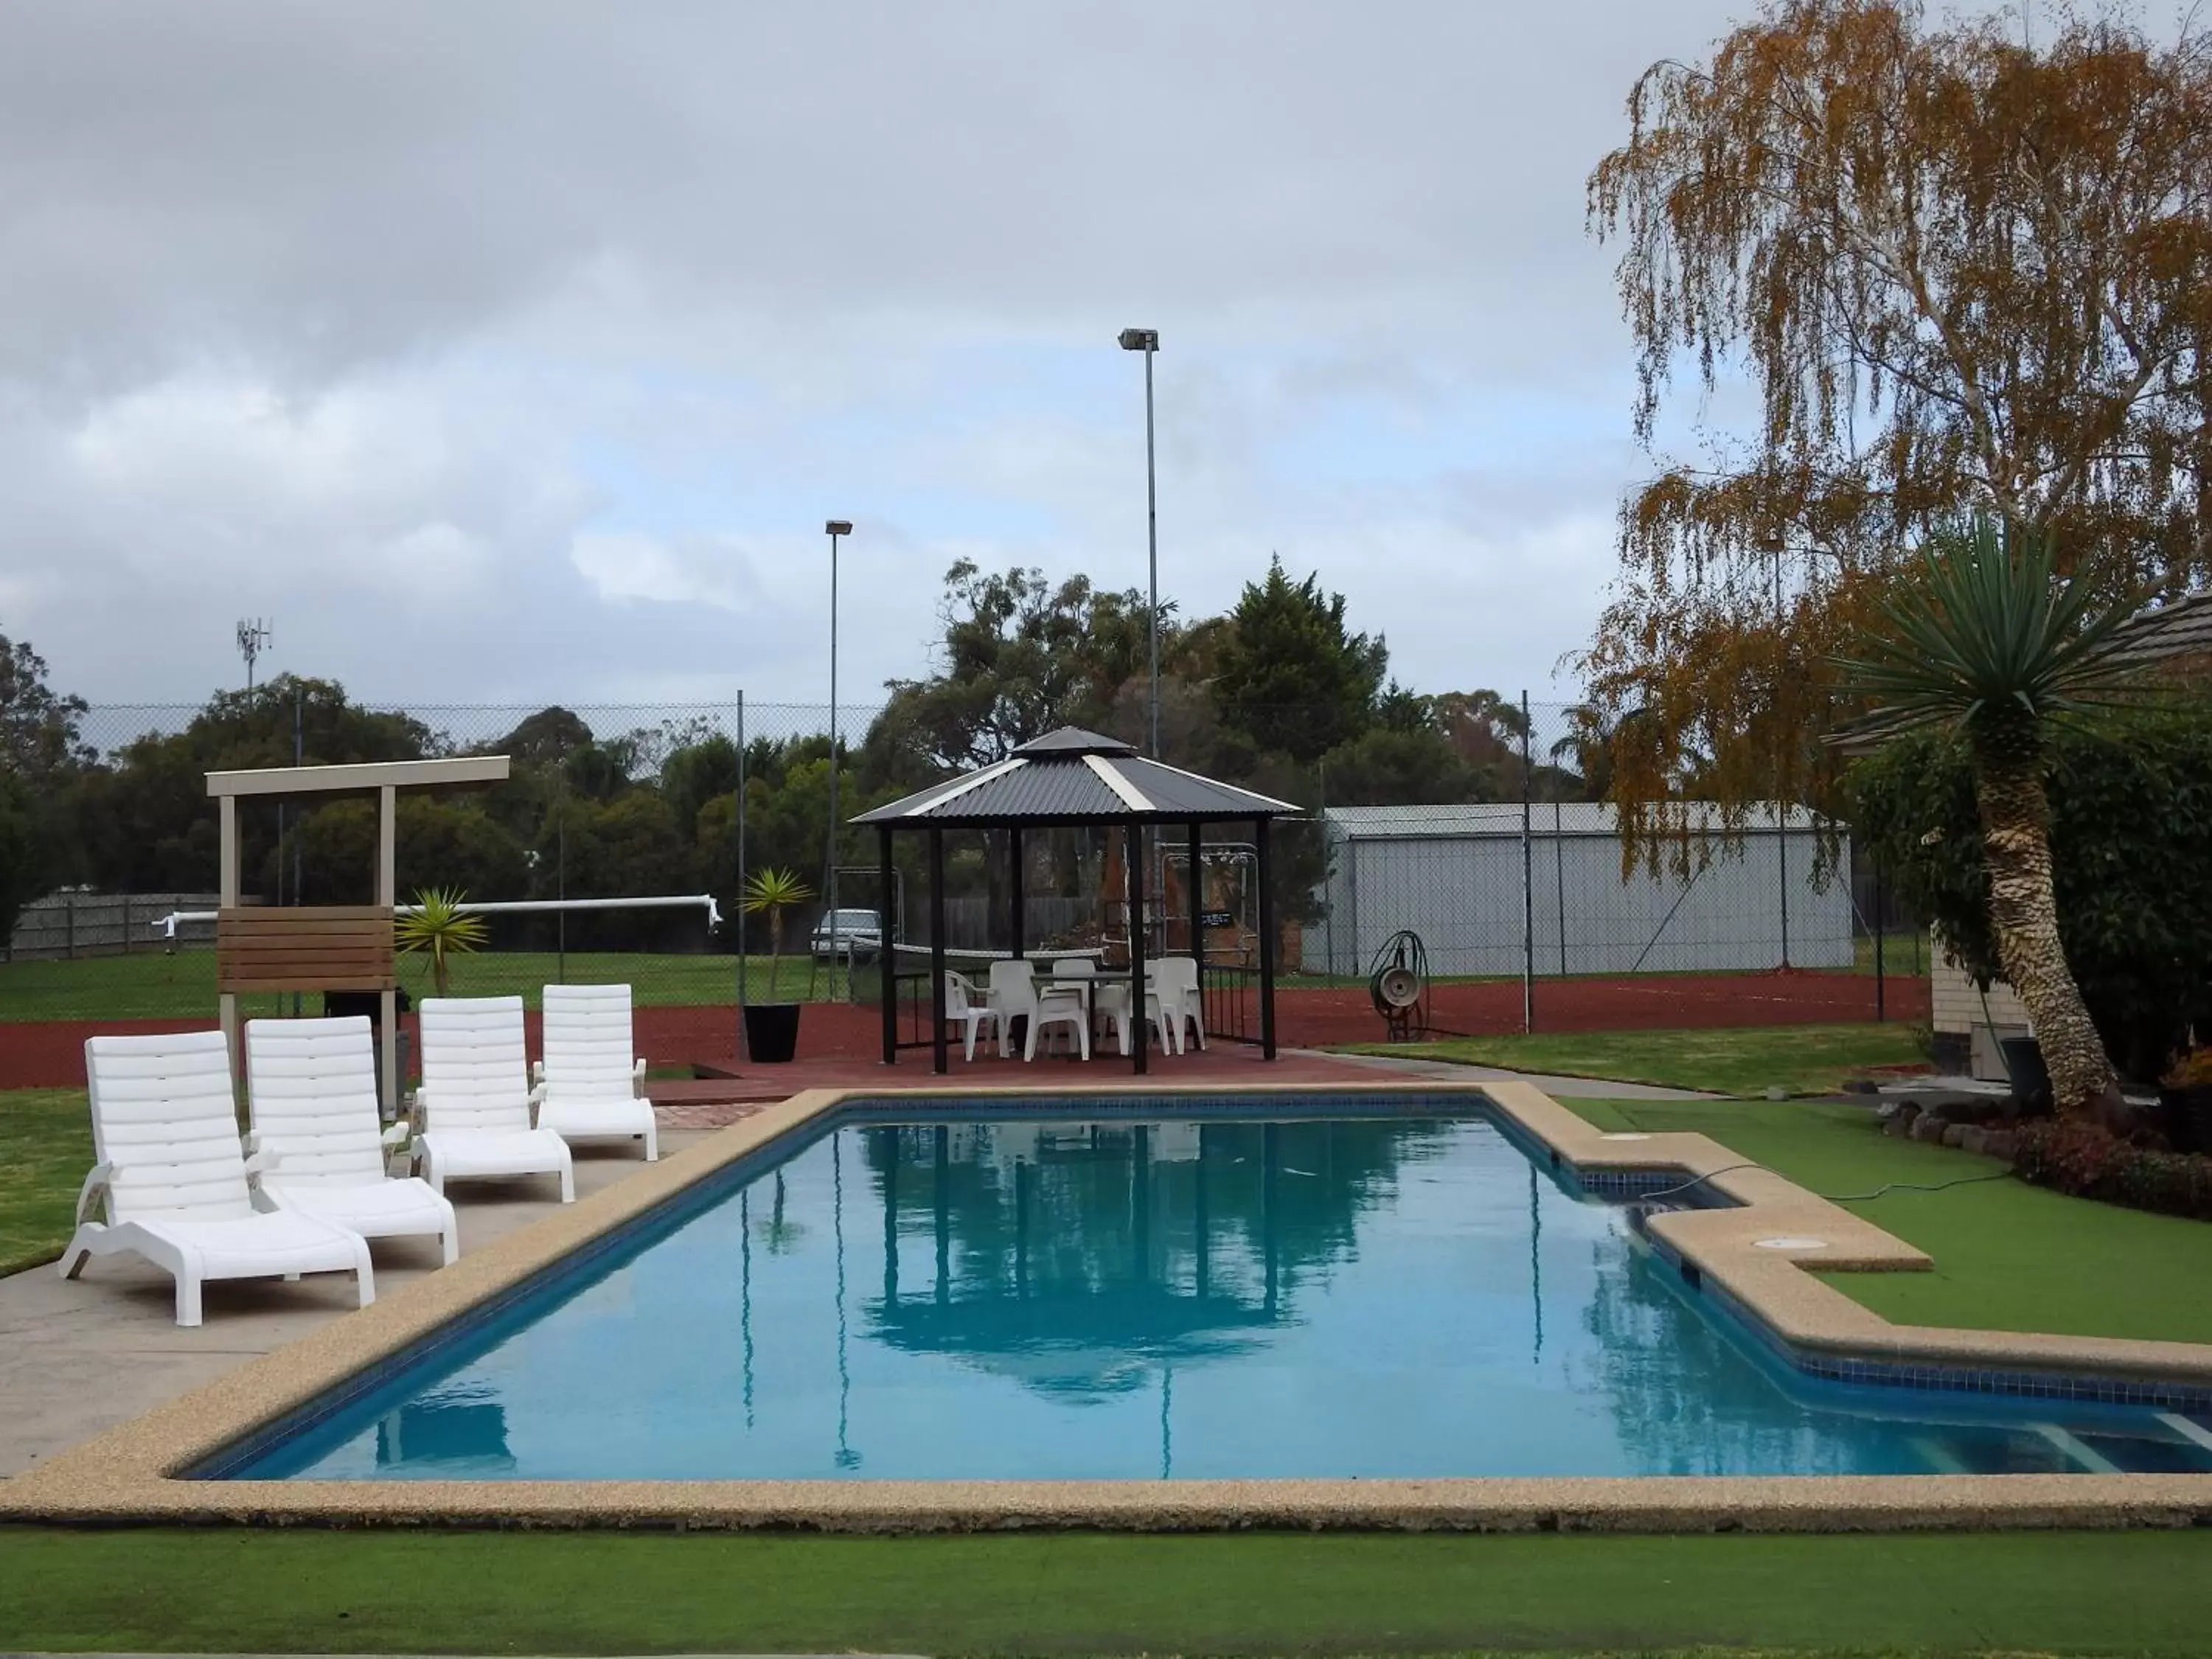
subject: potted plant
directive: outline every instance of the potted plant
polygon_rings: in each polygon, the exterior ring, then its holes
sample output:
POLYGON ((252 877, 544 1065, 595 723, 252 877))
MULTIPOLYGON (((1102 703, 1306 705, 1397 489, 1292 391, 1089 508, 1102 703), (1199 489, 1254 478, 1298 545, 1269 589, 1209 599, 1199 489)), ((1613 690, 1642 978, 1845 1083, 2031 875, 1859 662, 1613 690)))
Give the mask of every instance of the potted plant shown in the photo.
POLYGON ((463 890, 433 889, 417 892, 411 909, 398 917, 395 926, 395 945, 400 953, 428 953, 435 994, 443 998, 450 994, 450 957, 478 951, 486 938, 483 918, 464 908, 465 896, 463 890))
POLYGON ((769 1000, 763 1004, 747 1000, 744 1011, 748 1053, 757 1063, 787 1063, 794 1057, 801 1005, 776 1000, 780 984, 784 909, 812 898, 811 890, 790 870, 770 867, 752 874, 741 895, 741 908, 748 915, 766 913, 770 932, 769 1000))
POLYGON ((2168 1139, 2177 1151, 2212 1153, 2212 1046, 2203 1046, 2186 1050, 2160 1079, 2160 1094, 2168 1139))

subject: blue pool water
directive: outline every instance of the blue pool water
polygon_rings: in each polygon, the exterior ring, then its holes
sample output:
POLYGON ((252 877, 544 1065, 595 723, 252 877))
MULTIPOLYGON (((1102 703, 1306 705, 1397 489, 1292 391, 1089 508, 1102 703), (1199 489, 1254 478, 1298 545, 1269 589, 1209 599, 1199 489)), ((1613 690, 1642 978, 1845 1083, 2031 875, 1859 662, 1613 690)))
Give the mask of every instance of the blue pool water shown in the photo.
POLYGON ((2212 1468, 2181 1420, 2148 1410, 1816 1382, 1789 1369, 1639 1240, 1626 1207, 1583 1194, 1534 1163, 1487 1115, 1446 1115, 1152 1120, 881 1120, 861 1111, 776 1164, 744 1171, 608 1250, 208 1472, 256 1479, 1069 1478, 1720 1474, 2212 1468))

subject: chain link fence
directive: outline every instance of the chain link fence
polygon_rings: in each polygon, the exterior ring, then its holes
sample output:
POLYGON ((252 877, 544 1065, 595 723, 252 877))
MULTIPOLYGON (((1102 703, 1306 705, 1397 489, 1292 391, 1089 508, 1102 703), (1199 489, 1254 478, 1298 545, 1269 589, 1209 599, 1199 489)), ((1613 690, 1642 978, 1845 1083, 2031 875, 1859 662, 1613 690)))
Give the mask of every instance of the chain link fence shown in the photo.
MULTIPOLYGON (((830 709, 787 702, 364 707, 320 682, 282 680, 199 706, 93 706, 78 722, 82 750, 52 801, 58 886, 22 911, 0 965, 0 1021, 206 1018, 215 1006, 211 940, 218 842, 205 770, 488 752, 513 757, 503 784, 401 796, 396 852, 401 900, 438 889, 486 906, 483 947, 452 965, 454 994, 537 995, 546 983, 627 981, 642 1008, 683 1009, 693 1058, 734 1056, 740 1001, 866 1001, 877 994, 872 951, 833 951, 832 902, 852 935, 927 945, 927 879, 919 848, 903 848, 885 890, 872 836, 844 822, 950 769, 866 706, 837 711, 841 764, 832 772, 830 709), (789 876, 794 902, 749 913, 744 891, 765 870, 789 876)), ((1328 722, 1299 708, 1261 711, 1291 753, 1188 712, 1165 726, 1162 758, 1296 803, 1275 843, 1285 1041, 1351 1040, 1382 1034, 1364 982, 1403 934, 1418 938, 1435 983, 1434 1028, 1477 1030, 1724 1022, 1711 987, 1737 984, 1744 1019, 1917 1017, 1926 1005, 1924 938, 1852 854, 1847 833, 1796 808, 1753 810, 1736 834, 1691 803, 1677 859, 1626 870, 1605 785, 1605 732, 1587 708, 1481 694, 1391 702, 1362 737, 1302 759, 1297 735, 1328 722)), ((375 828, 369 802, 246 799, 240 808, 246 902, 279 906, 368 902, 375 828)), ((1031 946, 1096 945, 1111 905, 1099 836, 1073 831, 1035 835, 1024 912, 1031 946)), ((947 947, 1002 949, 1012 928, 1002 858, 980 833, 947 847, 947 947)), ((1247 848, 1227 830, 1207 838, 1208 902, 1246 951, 1259 913, 1247 848)), ((1165 893, 1188 850, 1161 836, 1150 890, 1165 893)), ((413 997, 435 990, 423 959, 402 957, 402 983, 413 997)))

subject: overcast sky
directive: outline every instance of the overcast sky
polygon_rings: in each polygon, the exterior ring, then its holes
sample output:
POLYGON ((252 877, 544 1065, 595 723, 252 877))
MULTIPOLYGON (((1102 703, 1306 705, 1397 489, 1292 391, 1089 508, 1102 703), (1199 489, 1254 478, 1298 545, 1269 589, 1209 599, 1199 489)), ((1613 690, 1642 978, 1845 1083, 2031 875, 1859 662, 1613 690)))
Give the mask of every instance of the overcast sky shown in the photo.
POLYGON ((1511 8, 1450 0, 738 4, 74 1, 0 9, 0 628, 37 645, 61 686, 97 702, 192 699, 241 678, 232 625, 248 612, 271 619, 270 668, 337 676, 363 697, 439 702, 819 700, 827 693, 827 516, 856 522, 842 563, 842 685, 849 702, 923 668, 941 574, 957 556, 1140 586, 1146 575, 1141 366, 1114 343, 1123 325, 1157 326, 1162 588, 1192 614, 1219 610, 1276 550, 1295 574, 1316 568, 1415 687, 1571 690, 1556 662, 1583 643, 1611 574, 1615 504, 1647 465, 1629 441, 1630 354, 1605 250, 1583 234, 1583 179, 1624 131, 1624 94, 1655 57, 1697 55, 1749 6, 1721 0, 1611 0, 1511 8))

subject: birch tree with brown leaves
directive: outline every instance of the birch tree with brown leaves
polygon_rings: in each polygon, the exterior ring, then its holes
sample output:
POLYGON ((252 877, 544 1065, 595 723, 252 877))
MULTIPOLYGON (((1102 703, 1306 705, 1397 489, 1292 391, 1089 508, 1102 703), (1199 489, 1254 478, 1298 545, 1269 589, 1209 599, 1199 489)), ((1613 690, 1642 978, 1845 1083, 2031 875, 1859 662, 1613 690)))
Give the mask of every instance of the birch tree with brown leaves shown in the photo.
POLYGON ((1819 738, 1863 705, 1834 665, 1878 617, 1925 536, 1969 512, 1985 511, 2054 550, 2061 575, 2080 574, 2106 605, 2186 590, 2209 569, 2204 338, 2212 322, 2212 52, 2191 25, 2160 41, 2117 14, 2045 15, 2031 46, 2013 21, 1976 17, 1931 28, 1919 6, 1882 0, 1777 0, 1697 64, 1662 61, 1644 73, 1627 100, 1628 137, 1589 178, 1590 228, 1619 248, 1618 285, 1638 348, 1637 432, 1659 467, 1622 505, 1620 578, 1582 666, 1611 736, 1612 790, 1638 853, 1656 859, 1670 823, 1667 801, 1694 787, 1741 823, 1753 803, 1785 799, 1837 811, 1837 757, 1819 738), (1743 387, 1756 396, 1756 426, 1705 438, 1693 460, 1658 453, 1662 413, 1743 387))

